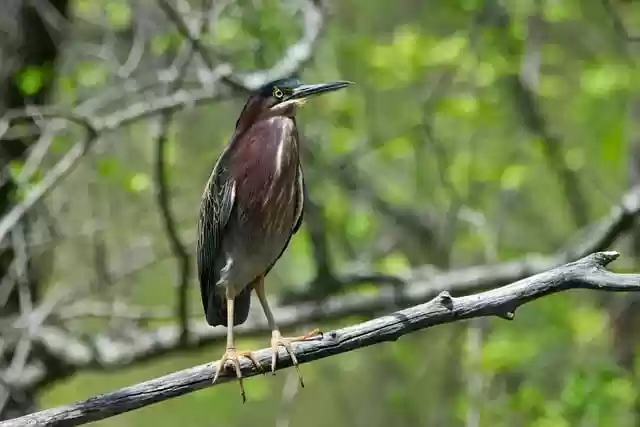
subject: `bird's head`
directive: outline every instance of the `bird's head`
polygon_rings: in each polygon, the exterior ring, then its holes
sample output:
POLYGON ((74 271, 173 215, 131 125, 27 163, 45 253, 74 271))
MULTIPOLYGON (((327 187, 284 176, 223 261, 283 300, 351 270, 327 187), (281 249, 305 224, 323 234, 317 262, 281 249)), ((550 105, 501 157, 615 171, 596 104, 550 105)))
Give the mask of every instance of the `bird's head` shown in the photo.
POLYGON ((349 86, 353 82, 345 81, 338 81, 314 84, 304 84, 297 79, 293 78, 272 81, 259 88, 249 97, 239 118, 237 123, 237 127, 244 123, 249 126, 258 121, 269 117, 278 116, 294 116, 298 107, 303 105, 308 100, 313 97, 341 89, 349 86))

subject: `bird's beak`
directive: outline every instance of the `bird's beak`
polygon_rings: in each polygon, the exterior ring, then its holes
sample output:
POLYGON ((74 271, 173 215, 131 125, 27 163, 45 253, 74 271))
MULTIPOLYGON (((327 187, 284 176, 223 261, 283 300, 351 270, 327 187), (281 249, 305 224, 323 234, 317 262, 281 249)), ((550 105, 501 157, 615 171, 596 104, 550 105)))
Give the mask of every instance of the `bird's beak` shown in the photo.
POLYGON ((293 104, 300 105, 304 104, 309 98, 326 93, 332 92, 346 87, 354 83, 353 82, 347 81, 336 81, 332 82, 315 84, 303 84, 294 89, 292 93, 279 104, 280 107, 293 104))

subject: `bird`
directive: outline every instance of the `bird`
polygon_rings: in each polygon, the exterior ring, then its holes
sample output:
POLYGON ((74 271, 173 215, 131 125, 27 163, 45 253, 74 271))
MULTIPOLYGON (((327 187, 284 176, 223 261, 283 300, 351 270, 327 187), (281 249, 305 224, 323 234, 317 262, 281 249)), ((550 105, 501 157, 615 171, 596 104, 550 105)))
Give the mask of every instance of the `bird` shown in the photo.
POLYGON ((301 336, 282 337, 266 296, 264 279, 284 253, 292 237, 300 228, 303 220, 305 185, 299 151, 299 138, 296 117, 299 107, 311 98, 345 88, 354 82, 342 80, 315 84, 303 84, 298 78, 285 78, 268 82, 250 94, 236 122, 233 134, 216 161, 202 193, 199 213, 196 255, 202 303, 207 324, 214 327, 220 325, 227 327, 226 350, 218 362, 213 384, 230 361, 237 377, 243 402, 246 400, 239 360, 240 356, 246 357, 262 372, 262 368, 250 351, 238 351, 235 344, 234 327, 243 324, 248 317, 251 300, 251 291, 255 291, 271 331, 271 370, 274 375, 279 346, 284 347, 297 370, 300 384, 304 384, 291 343, 312 338, 322 333, 317 329, 301 336))

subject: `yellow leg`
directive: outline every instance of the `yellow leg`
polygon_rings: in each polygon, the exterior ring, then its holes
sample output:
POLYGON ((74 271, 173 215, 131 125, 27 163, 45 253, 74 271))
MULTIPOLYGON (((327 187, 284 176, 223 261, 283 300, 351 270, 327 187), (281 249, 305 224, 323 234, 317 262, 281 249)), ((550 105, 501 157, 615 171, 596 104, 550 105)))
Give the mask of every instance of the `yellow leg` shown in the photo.
POLYGON ((306 334, 295 337, 282 337, 267 300, 264 288, 264 279, 262 278, 255 282, 254 288, 258 297, 268 322, 269 327, 272 333, 271 343, 272 353, 271 371, 275 375, 276 364, 278 355, 278 347, 283 346, 291 358, 293 364, 296 368, 301 386, 304 387, 304 382, 299 367, 298 361, 292 348, 291 343, 310 339, 322 334, 320 330, 316 329, 306 334))
POLYGON ((227 361, 231 362, 236 374, 239 384, 243 403, 246 402, 246 397, 239 360, 239 356, 243 356, 249 358, 258 370, 262 371, 262 368, 258 361, 254 358, 251 352, 246 351, 238 352, 235 347, 233 328, 234 312, 234 295, 227 290, 227 336, 226 351, 218 362, 216 372, 213 379, 214 384, 218 378, 220 373, 225 369, 227 361))

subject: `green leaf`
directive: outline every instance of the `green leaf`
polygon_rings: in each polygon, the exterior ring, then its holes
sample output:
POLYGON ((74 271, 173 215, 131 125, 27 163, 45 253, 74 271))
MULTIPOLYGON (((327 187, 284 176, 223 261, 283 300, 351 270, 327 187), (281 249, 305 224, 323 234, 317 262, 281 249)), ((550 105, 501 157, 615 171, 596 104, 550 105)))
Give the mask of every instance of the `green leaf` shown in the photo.
POLYGON ((369 213, 356 210, 349 216, 347 222, 346 227, 349 237, 357 239, 361 239, 369 234, 372 227, 371 219, 369 213))
POLYGON ((610 64, 597 67, 588 69, 581 75, 580 83, 583 90, 589 94, 596 97, 603 97, 608 95, 613 91, 617 89, 624 88, 629 86, 630 75, 627 69, 610 64))
POLYGON ((408 25, 404 25, 397 30, 394 34, 392 45, 393 50, 395 54, 402 58, 409 59, 414 58, 419 51, 420 36, 417 30, 408 25))
POLYGON ((429 59, 425 53, 425 47, 432 43, 415 28, 408 25, 402 25, 395 30, 391 43, 375 44, 369 49, 370 55, 370 61, 375 71, 376 82, 381 88, 386 89, 403 86, 415 79, 421 69, 427 64, 429 59))
POLYGON ((168 33, 161 34, 154 36, 151 40, 150 46, 153 53, 157 55, 165 53, 168 51, 179 48, 183 41, 180 35, 176 32, 166 32, 168 33))
POLYGON ((472 155, 467 151, 459 151, 455 156, 451 164, 446 172, 457 191, 462 194, 466 194, 469 181, 469 175, 472 162, 472 155))
POLYGON ((325 202, 325 215, 328 221, 333 224, 341 223, 349 212, 350 201, 346 196, 343 191, 336 186, 331 184, 325 184, 323 189, 317 188, 318 194, 321 194, 325 202))
POLYGON ((594 341, 594 339, 603 333, 602 325, 606 323, 604 316, 602 311, 596 308, 585 305, 580 305, 573 308, 569 313, 569 320, 575 341, 585 345, 594 341))
POLYGON ((525 179, 527 170, 526 166, 520 165, 509 165, 504 171, 501 177, 501 188, 508 190, 514 190, 520 188, 525 179))
POLYGON ((620 401, 627 405, 632 405, 636 400, 638 393, 633 383, 627 378, 613 378, 604 388, 604 393, 614 401, 620 401))
POLYGON ((479 109, 479 104, 477 98, 470 94, 456 94, 443 99, 440 105, 440 110, 449 114, 461 117, 469 117, 478 113, 479 109))
POLYGON ((576 148, 572 148, 566 152, 565 157, 566 162, 569 169, 576 171, 582 168, 585 164, 585 154, 583 150, 576 148))
POLYGON ((26 95, 33 95, 40 91, 44 84, 44 74, 43 70, 39 67, 28 67, 19 74, 18 80, 18 84, 22 93, 26 95))
POLYGON ((354 134, 352 130, 347 128, 339 127, 333 127, 331 131, 330 145, 332 153, 339 154, 346 154, 352 149, 351 142, 353 140, 354 134))
POLYGON ((130 179, 128 183, 128 188, 130 192, 139 193, 145 191, 151 187, 151 181, 150 177, 146 174, 142 173, 135 173, 130 179))
POLYGON ((98 171, 101 176, 105 177, 109 177, 113 176, 118 167, 118 160, 114 158, 108 158, 104 157, 99 159, 98 164, 98 171))
POLYGON ((8 167, 10 176, 14 179, 16 179, 21 173, 25 164, 21 161, 17 160, 11 160, 9 163, 8 167))
POLYGON ((379 154, 383 159, 388 160, 396 158, 405 158, 408 156, 412 156, 414 152, 412 142, 408 137, 402 135, 394 138, 381 144, 379 149, 377 150, 379 154))
POLYGON ((56 135, 53 139, 50 149, 52 153, 63 154, 61 153, 66 153, 69 149, 71 145, 69 138, 62 135, 56 135))
POLYGON ((131 22, 132 17, 132 13, 129 5, 127 1, 123 0, 111 0, 107 2, 106 9, 107 16, 111 25, 117 30, 121 30, 129 27, 131 22))
POLYGON ((409 262, 407 258, 404 254, 397 252, 393 252, 388 255, 380 261, 380 268, 387 273, 392 274, 399 274, 405 272, 410 266, 409 262))
POLYGON ((218 43, 223 43, 232 41, 237 38, 240 34, 241 27, 240 22, 236 19, 231 18, 227 17, 221 17, 217 22, 215 27, 215 31, 216 37, 218 43))
POLYGON ((476 84, 481 87, 485 87, 489 86, 494 83, 497 78, 498 74, 498 70, 494 64, 487 61, 480 61, 475 67, 475 74, 476 84))
POLYGON ((532 338, 526 335, 518 334, 512 331, 496 331, 490 335, 482 351, 482 369, 486 372, 498 372, 529 364, 535 358, 539 351, 539 345, 534 342, 532 338))
POLYGON ((65 75, 67 76, 62 76, 58 78, 58 82, 60 90, 60 95, 62 99, 68 100, 71 102, 75 102, 77 95, 76 87, 77 83, 75 78, 72 76, 65 75))
POLYGON ((83 62, 78 65, 77 74, 78 83, 82 86, 89 87, 106 83, 109 71, 99 63, 95 62, 83 62))
POLYGON ((543 12, 545 21, 552 22, 559 22, 580 19, 580 8, 574 4, 576 2, 553 1, 544 2, 544 7, 543 12))
POLYGON ((443 39, 437 42, 427 53, 428 63, 432 65, 438 65, 453 64, 457 62, 460 55, 464 53, 468 43, 468 36, 463 34, 457 34, 443 39))
POLYGON ((531 427, 571 427, 571 423, 559 415, 552 415, 550 416, 546 416, 537 420, 530 424, 531 427))

